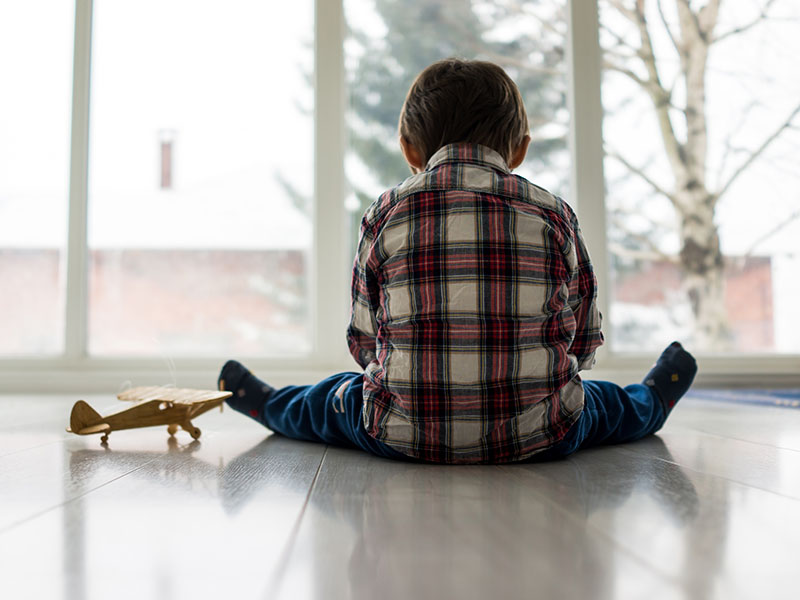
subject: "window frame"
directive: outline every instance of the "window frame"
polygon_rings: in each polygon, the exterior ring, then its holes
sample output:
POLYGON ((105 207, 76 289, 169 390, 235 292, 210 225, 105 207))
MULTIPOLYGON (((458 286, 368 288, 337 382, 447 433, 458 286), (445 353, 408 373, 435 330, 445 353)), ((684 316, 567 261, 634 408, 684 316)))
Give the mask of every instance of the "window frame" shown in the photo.
MULTIPOLYGON (((349 310, 347 299, 352 258, 347 256, 344 161, 347 147, 345 119, 347 91, 344 64, 345 22, 343 0, 314 0, 314 171, 313 236, 309 277, 312 348, 307 356, 291 359, 275 356, 245 358, 249 367, 277 385, 312 383, 335 372, 359 369, 346 350, 345 333, 349 310)), ((0 392, 108 392, 127 380, 136 384, 171 383, 179 386, 214 387, 217 372, 226 357, 109 358, 88 356, 88 256, 87 235, 90 84, 93 1, 76 0, 70 150, 70 167, 64 352, 51 358, 31 356, 0 359, 0 392)), ((600 312, 609 313, 609 278, 604 195, 601 84, 602 75, 597 2, 566 0, 569 32, 567 45, 568 108, 570 113, 571 194, 598 276, 600 312)), ((698 384, 725 386, 777 386, 800 385, 800 355, 738 355, 734 356, 702 355, 698 384)), ((598 366, 587 374, 592 378, 613 380, 622 384, 639 381, 656 356, 614 353, 605 345, 598 355, 598 366)))

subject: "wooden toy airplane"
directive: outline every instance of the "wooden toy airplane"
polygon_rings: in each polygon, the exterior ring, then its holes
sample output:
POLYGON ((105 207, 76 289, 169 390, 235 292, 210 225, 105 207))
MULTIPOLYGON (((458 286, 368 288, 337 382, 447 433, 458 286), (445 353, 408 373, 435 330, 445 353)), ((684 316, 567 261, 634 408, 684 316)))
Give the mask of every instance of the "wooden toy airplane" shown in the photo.
POLYGON ((83 400, 76 402, 72 409, 68 431, 80 435, 102 433, 101 444, 107 443, 109 434, 113 431, 162 425, 167 425, 167 431, 171 437, 181 428, 188 432, 195 440, 200 437, 202 431, 191 423, 191 419, 218 406, 222 409, 223 401, 232 395, 232 392, 173 388, 152 386, 133 388, 117 395, 118 400, 136 402, 132 406, 108 415, 102 416, 83 400))

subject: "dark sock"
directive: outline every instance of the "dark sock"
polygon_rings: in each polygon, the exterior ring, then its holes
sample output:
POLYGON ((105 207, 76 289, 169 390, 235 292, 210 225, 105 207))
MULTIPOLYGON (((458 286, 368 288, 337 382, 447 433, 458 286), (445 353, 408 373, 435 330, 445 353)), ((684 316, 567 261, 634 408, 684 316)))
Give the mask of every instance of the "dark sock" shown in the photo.
POLYGON ((689 389, 697 371, 696 360, 677 342, 673 342, 663 352, 654 366, 644 379, 642 383, 653 389, 662 404, 666 415, 668 415, 676 403, 689 389))
POLYGON ((230 360, 223 366, 218 379, 218 386, 220 390, 233 392, 232 396, 226 400, 227 404, 237 411, 247 415, 265 425, 263 414, 263 408, 274 388, 257 378, 245 367, 237 361, 230 360))

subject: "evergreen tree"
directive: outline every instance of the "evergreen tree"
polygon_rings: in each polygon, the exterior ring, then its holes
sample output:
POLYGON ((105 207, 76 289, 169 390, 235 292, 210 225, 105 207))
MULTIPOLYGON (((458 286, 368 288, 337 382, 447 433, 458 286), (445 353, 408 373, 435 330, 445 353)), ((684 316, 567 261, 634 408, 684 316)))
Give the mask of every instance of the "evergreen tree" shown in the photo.
MULTIPOLYGON (((347 63, 354 63, 348 71, 351 110, 348 116, 349 146, 355 156, 381 190, 397 184, 409 175, 409 170, 402 158, 397 139, 397 127, 400 110, 407 91, 418 73, 437 60, 449 57, 489 60, 501 65, 519 86, 528 112, 533 140, 526 163, 534 170, 550 168, 555 153, 566 149, 566 82, 563 59, 566 25, 561 1, 545 0, 521 3, 511 0, 480 2, 473 0, 374 0, 374 11, 385 27, 385 36, 363 25, 355 18, 348 18, 350 41, 347 63), (545 124, 553 134, 546 136, 539 131, 545 124)), ((357 237, 359 221, 364 210, 375 198, 375 191, 350 178, 358 206, 353 206, 353 237, 357 237)))

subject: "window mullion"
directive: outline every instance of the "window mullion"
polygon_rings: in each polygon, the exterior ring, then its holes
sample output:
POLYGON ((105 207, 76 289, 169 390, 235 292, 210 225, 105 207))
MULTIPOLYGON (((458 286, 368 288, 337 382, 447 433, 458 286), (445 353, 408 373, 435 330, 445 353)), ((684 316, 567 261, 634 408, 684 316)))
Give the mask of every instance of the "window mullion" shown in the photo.
POLYGON ((345 126, 345 109, 344 38, 345 34, 343 0, 315 0, 315 53, 314 57, 315 107, 314 245, 312 273, 310 277, 313 292, 315 361, 319 364, 339 364, 346 357, 345 332, 348 311, 347 300, 348 279, 346 249, 344 196, 345 186, 344 158, 346 141, 345 126))
POLYGON ((87 229, 88 161, 90 74, 91 52, 92 0, 76 0, 75 32, 73 66, 73 87, 71 125, 70 171, 67 260, 65 355, 68 360, 79 360, 86 355, 87 340, 88 268, 87 229))
POLYGON ((569 0, 569 10, 567 57, 568 79, 568 105, 571 117, 569 139, 571 158, 570 189, 580 221, 582 231, 590 253, 599 285, 598 304, 603 315, 608 315, 608 291, 610 286, 607 253, 603 161, 601 84, 601 54, 598 35, 599 22, 597 2, 581 2, 569 0))

